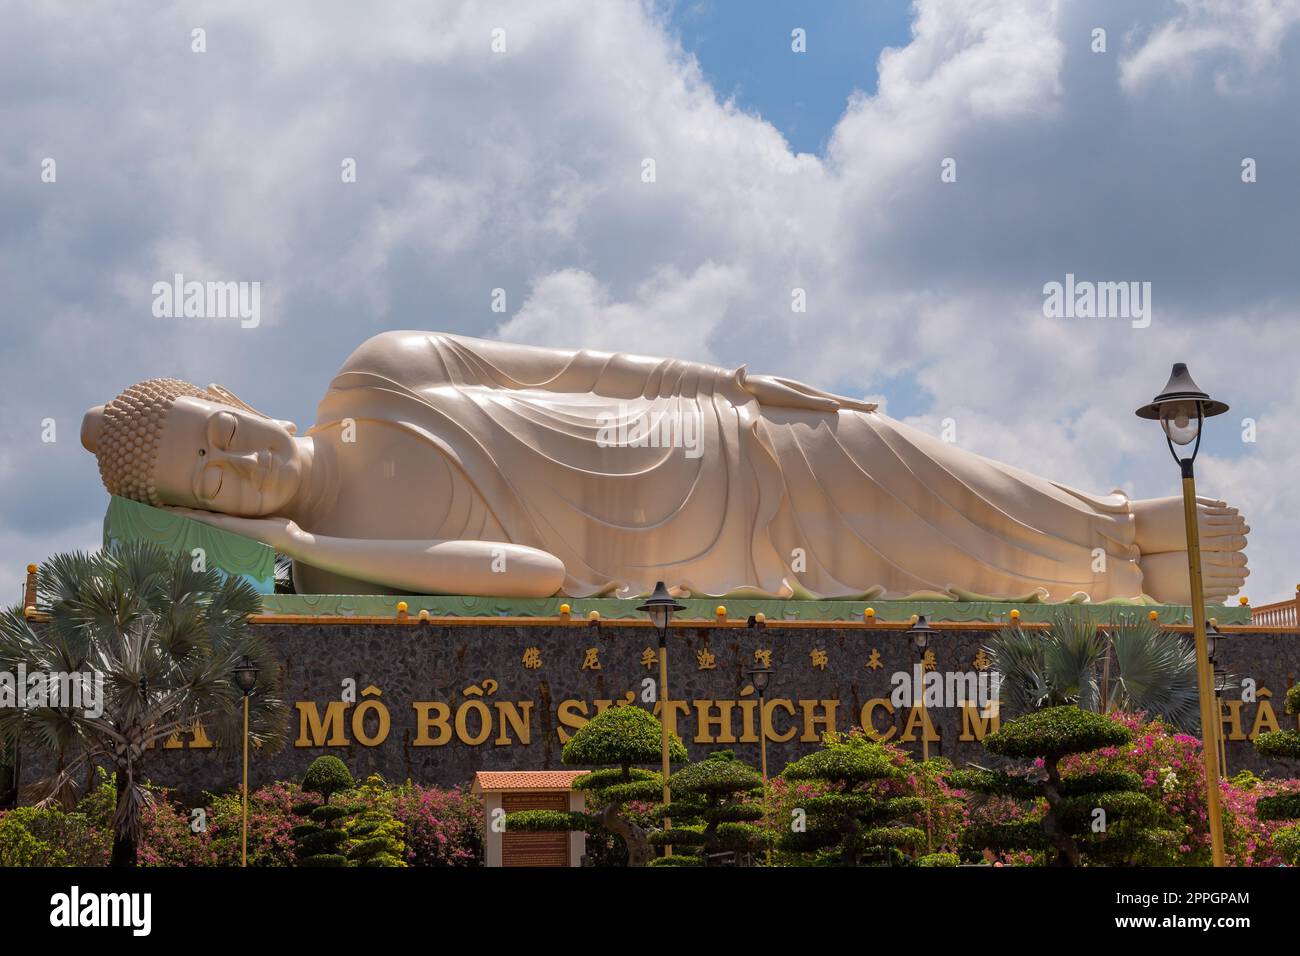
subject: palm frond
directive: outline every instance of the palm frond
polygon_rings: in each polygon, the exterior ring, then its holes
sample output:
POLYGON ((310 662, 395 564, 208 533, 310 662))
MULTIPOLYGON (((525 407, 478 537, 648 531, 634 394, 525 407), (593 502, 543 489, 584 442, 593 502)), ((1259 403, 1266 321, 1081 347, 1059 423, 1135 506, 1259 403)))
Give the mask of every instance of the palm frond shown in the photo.
POLYGON ((1200 720, 1195 648, 1179 634, 1160 629, 1153 621, 1142 622, 1109 629, 1118 672, 1112 682, 1111 708, 1133 711, 1141 710, 1167 721, 1184 731, 1199 732, 1200 720))
POLYGON ((135 839, 148 793, 140 784, 150 745, 199 723, 218 746, 236 744, 242 733, 242 695, 234 681, 234 668, 247 655, 259 670, 259 683, 249 698, 251 738, 269 752, 284 744, 289 706, 280 693, 280 667, 268 643, 248 626, 247 617, 261 609, 260 595, 243 579, 227 578, 214 569, 196 569, 186 554, 174 555, 153 544, 140 541, 95 554, 56 555, 46 562, 38 579, 38 604, 50 619, 33 627, 16 608, 0 614, 0 665, 52 672, 90 671, 103 678, 104 712, 99 718, 69 707, 0 708, 0 740, 19 742, 51 754, 59 770, 46 783, 46 796, 73 794, 77 772, 107 764, 124 784, 114 820, 119 837, 135 839))

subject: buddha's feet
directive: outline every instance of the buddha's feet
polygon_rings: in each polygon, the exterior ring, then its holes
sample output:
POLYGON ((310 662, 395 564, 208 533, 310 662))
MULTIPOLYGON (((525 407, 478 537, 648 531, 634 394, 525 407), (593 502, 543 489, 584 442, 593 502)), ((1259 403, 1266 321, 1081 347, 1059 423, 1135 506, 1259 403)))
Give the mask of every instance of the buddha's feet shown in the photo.
MULTIPOLYGON (((1184 508, 1181 496, 1135 501, 1131 505, 1135 518, 1135 542, 1141 553, 1139 564, 1143 573, 1143 591, 1160 601, 1173 604, 1188 604, 1191 600, 1184 508)), ((1237 510, 1216 499, 1197 497, 1197 517, 1204 595, 1206 603, 1220 603, 1239 591, 1249 573, 1244 552, 1250 528, 1237 510)))

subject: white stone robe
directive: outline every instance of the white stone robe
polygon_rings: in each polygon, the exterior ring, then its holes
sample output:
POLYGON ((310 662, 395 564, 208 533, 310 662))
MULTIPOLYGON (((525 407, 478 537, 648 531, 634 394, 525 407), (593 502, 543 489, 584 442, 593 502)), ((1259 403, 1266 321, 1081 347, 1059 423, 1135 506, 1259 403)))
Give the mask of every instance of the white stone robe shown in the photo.
MULTIPOLYGON (((386 533, 413 538, 505 540, 545 550, 565 562, 567 595, 644 594, 659 580, 701 594, 724 594, 744 588, 781 596, 909 595, 919 591, 959 589, 984 596, 1019 597, 1040 588, 1054 601, 1083 591, 1094 600, 1137 597, 1142 589, 1132 514, 1123 495, 1092 496, 959 449, 848 400, 837 412, 760 403, 744 369, 729 370, 693 362, 584 351, 548 350, 428 332, 388 332, 370 339, 354 352, 320 404, 313 436, 336 439, 345 419, 380 428, 393 440, 447 463, 448 481, 438 484, 437 501, 412 500, 410 526, 386 533), (622 425, 630 436, 655 419, 698 425, 698 456, 686 448, 610 444, 622 425)), ((385 494, 383 485, 352 493, 385 494)))

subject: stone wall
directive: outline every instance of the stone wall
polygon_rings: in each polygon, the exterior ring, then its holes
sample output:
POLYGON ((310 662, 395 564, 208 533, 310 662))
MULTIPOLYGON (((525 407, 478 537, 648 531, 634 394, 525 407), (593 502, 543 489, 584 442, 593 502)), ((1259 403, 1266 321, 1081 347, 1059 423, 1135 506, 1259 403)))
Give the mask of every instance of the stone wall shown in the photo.
MULTIPOLYGON (((558 768, 563 741, 584 719, 620 701, 646 707, 655 690, 654 639, 649 628, 611 625, 481 626, 329 624, 258 625, 282 658, 284 691, 293 706, 289 744, 275 757, 253 757, 252 783, 299 778, 310 761, 324 752, 340 755, 358 777, 375 770, 390 779, 450 785, 469 781, 477 770, 558 768)), ((898 674, 913 671, 917 656, 902 630, 771 626, 759 628, 674 627, 669 644, 672 720, 694 758, 724 747, 758 764, 757 698, 745 674, 759 652, 770 651, 775 673, 767 693, 769 770, 775 775, 792 759, 814 748, 823 730, 868 724, 883 737, 918 749, 924 716, 933 721, 931 752, 959 763, 989 759, 978 741, 989 728, 977 703, 961 706, 895 707, 890 700, 898 674)), ((1254 680, 1258 699, 1226 702, 1228 770, 1265 769, 1246 739, 1277 724, 1296 726, 1281 708, 1285 690, 1300 674, 1300 642, 1296 634, 1248 632, 1221 639, 1218 657, 1232 673, 1254 680)), ((150 757, 149 776, 184 791, 221 790, 238 785, 238 754, 197 747, 189 740, 150 757)), ((936 670, 947 684, 988 681, 980 649, 990 630, 942 630, 933 641, 936 670)))

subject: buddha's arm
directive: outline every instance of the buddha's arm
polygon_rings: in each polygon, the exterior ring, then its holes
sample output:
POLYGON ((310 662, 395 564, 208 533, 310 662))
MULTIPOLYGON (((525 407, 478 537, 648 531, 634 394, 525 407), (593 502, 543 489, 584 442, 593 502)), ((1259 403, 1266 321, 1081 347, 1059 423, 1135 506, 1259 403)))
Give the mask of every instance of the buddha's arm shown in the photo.
POLYGON ((560 588, 566 575, 562 561, 547 552, 513 543, 460 540, 417 540, 341 538, 309 533, 285 518, 254 519, 180 508, 170 509, 204 523, 264 542, 289 557, 339 575, 417 594, 438 593, 537 598, 553 596, 560 588))
POLYGON ((877 405, 836 395, 790 379, 769 375, 748 373, 744 365, 734 371, 706 363, 591 350, 576 350, 522 345, 441 333, 438 337, 454 349, 472 355, 476 363, 491 370, 489 375, 497 387, 536 388, 569 393, 589 392, 616 398, 632 398, 644 395, 647 382, 655 380, 667 362, 675 366, 678 373, 693 372, 700 377, 732 380, 765 406, 831 412, 844 408, 873 412, 877 405))

